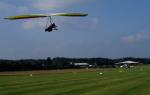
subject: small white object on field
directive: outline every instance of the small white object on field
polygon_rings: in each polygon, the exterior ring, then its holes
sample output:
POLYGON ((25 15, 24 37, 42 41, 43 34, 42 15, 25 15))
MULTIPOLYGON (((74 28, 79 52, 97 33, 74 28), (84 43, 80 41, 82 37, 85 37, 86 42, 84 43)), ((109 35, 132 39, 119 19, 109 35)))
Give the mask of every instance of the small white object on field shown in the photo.
POLYGON ((34 74, 30 74, 30 77, 34 76, 32 75, 34 74))
POLYGON ((102 75, 104 73, 101 72, 98 74, 102 75))
POLYGON ((124 71, 119 71, 121 73, 124 71))

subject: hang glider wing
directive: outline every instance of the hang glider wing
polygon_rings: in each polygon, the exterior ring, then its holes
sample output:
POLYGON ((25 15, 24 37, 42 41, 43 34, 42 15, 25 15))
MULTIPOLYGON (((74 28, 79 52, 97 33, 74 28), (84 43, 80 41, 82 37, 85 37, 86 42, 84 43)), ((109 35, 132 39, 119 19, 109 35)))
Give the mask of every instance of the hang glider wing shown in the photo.
POLYGON ((12 20, 23 19, 35 18, 37 18, 48 17, 46 15, 38 14, 31 14, 27 15, 23 15, 11 16, 4 19, 12 20))
POLYGON ((62 16, 75 17, 81 17, 86 16, 89 14, 79 13, 56 13, 52 14, 34 14, 20 15, 7 17, 4 19, 12 20, 23 19, 36 18, 40 18, 54 16, 62 16))
POLYGON ((54 13, 56 14, 51 14, 51 16, 64 16, 77 17, 87 16, 89 14, 79 13, 54 13))

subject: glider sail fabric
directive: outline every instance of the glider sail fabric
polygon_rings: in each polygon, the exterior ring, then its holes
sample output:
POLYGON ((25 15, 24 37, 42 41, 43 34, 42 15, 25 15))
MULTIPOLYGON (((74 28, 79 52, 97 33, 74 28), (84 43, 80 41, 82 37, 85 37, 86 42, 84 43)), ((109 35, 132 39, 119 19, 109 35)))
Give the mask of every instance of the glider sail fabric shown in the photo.
POLYGON ((27 15, 23 15, 11 16, 4 19, 13 20, 22 19, 35 18, 47 17, 47 16, 40 14, 31 14, 27 15))
POLYGON ((51 16, 66 16, 77 17, 80 16, 78 17, 86 16, 89 14, 79 13, 54 13, 56 14, 51 14, 51 16))
POLYGON ((81 17, 86 16, 89 14, 79 13, 56 13, 52 14, 32 14, 20 15, 7 17, 4 19, 12 20, 23 19, 36 18, 40 18, 54 16, 62 16, 75 17, 81 17))

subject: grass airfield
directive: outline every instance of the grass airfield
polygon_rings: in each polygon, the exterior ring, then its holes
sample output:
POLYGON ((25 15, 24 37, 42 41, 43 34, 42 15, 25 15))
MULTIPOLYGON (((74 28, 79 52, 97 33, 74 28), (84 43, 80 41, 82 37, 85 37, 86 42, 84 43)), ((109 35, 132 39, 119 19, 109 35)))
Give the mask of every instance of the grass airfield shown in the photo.
POLYGON ((64 70, 44 71, 37 71, 17 72, 1 72, 0 75, 0 95, 150 95, 150 66, 141 66, 143 67, 138 67, 130 69, 122 69, 118 68, 110 69, 92 69, 64 70))

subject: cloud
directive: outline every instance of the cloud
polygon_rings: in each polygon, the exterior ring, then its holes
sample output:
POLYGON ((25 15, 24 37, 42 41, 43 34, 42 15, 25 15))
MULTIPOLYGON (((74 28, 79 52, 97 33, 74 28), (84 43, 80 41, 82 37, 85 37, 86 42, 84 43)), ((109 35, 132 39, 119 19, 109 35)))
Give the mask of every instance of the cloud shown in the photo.
MULTIPOLYGON (((39 18, 37 19, 32 19, 24 20, 26 21, 22 23, 22 28, 26 30, 34 30, 46 28, 50 23, 47 22, 50 21, 46 18, 39 18)), ((53 19, 53 20, 56 24, 57 26, 58 24, 59 28, 63 28, 68 24, 63 24, 66 22, 70 22, 65 19, 61 18, 56 18, 58 19, 53 19)))
POLYGON ((45 27, 46 27, 46 23, 45 19, 31 19, 33 20, 28 20, 24 22, 23 23, 22 25, 23 29, 28 30, 32 30, 39 29, 45 27))
POLYGON ((3 12, 5 11, 5 13, 13 13, 11 12, 16 13, 24 13, 29 11, 28 7, 24 6, 18 6, 4 2, 0 2, 0 11, 3 12))
POLYGON ((0 11, 4 11, 12 9, 14 9, 16 6, 3 2, 0 2, 0 11))
POLYGON ((97 28, 99 24, 99 19, 95 17, 96 18, 92 18, 91 21, 91 30, 93 30, 97 29, 97 28))
MULTIPOLYGON (((90 26, 88 22, 87 24, 87 21, 84 21, 88 19, 81 18, 77 18, 61 17, 56 17, 58 18, 53 18, 53 22, 58 26, 58 29, 61 29, 65 31, 72 31, 77 29, 77 31, 85 31, 85 29, 87 29, 87 26, 90 26)), ((28 30, 34 30, 46 28, 47 27, 46 23, 47 25, 48 19, 46 18, 40 18, 38 19, 32 19, 24 20, 26 21, 22 23, 22 25, 23 29, 28 30)), ((88 28, 89 30, 90 28, 90 27, 88 28)))
POLYGON ((34 0, 33 3, 32 7, 33 6, 35 8, 39 9, 40 10, 47 11, 51 10, 55 10, 63 8, 66 8, 74 5, 79 4, 84 1, 82 0, 34 0))
POLYGON ((22 6, 20 7, 18 7, 17 10, 18 13, 27 13, 29 11, 28 7, 22 6))
POLYGON ((150 33, 148 32, 138 32, 140 33, 136 33, 135 35, 130 35, 122 38, 122 40, 126 43, 136 43, 142 41, 144 41, 150 38, 150 33))
MULTIPOLYGON (((31 7, 35 10, 42 11, 46 13, 49 13, 49 11, 55 11, 61 9, 67 10, 66 9, 66 7, 68 11, 69 8, 68 7, 76 6, 84 3, 84 5, 86 1, 86 3, 90 0, 32 0, 30 7, 31 7)), ((57 28, 63 28, 63 30, 67 29, 67 30, 71 29, 70 30, 74 29, 79 28, 83 29, 83 26, 84 25, 84 27, 88 25, 85 25, 86 24, 82 22, 84 21, 83 20, 81 21, 80 22, 80 18, 73 18, 57 17, 57 19, 53 18, 53 19, 56 24, 56 25, 60 26, 57 28), (83 23, 82 25, 81 23, 82 23, 83 23)), ((24 21, 22 25, 23 29, 32 30, 38 29, 45 26, 46 22, 46 20, 44 21, 29 21, 31 20, 25 22, 24 21)), ((23 10, 19 12, 22 12, 23 11, 23 12, 27 10, 26 7, 22 7, 22 9, 20 10, 23 10)), ((96 23, 96 21, 95 21, 91 23, 96 23)), ((35 20, 37 20, 36 18, 35 20)))

